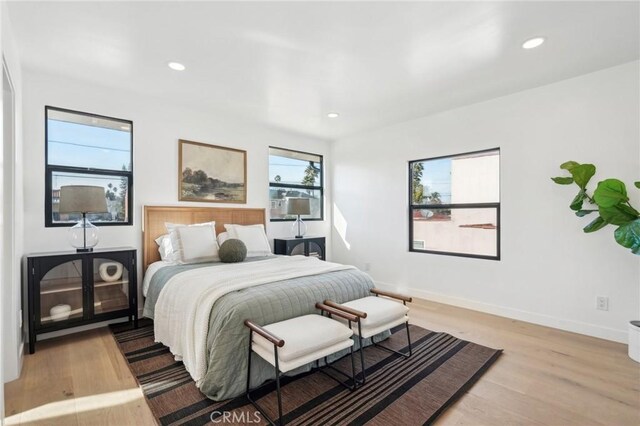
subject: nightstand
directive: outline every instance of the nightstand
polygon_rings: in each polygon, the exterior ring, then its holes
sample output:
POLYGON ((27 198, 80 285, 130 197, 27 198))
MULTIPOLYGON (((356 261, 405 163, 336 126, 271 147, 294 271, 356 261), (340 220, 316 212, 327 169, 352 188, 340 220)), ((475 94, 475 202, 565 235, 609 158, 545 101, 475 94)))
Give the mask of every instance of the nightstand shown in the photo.
POLYGON ((291 237, 287 238, 278 238, 274 239, 274 253, 281 255, 297 255, 312 256, 320 258, 322 260, 326 260, 326 252, 325 237, 306 237, 300 238, 291 237))
POLYGON ((137 305, 137 295, 136 248, 117 248, 115 249, 103 249, 79 253, 74 251, 26 255, 28 290, 29 353, 34 353, 37 335, 97 322, 126 317, 137 327, 138 316, 137 305))

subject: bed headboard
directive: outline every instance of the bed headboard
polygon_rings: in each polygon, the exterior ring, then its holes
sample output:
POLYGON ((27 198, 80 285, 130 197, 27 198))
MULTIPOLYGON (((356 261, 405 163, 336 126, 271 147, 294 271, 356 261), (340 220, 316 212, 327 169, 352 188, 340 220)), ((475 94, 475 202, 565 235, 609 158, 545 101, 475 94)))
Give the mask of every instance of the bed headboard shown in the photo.
POLYGON ((224 224, 237 224, 244 225, 261 224, 265 225, 265 209, 247 208, 192 207, 174 206, 144 206, 143 241, 143 273, 152 262, 159 261, 160 257, 155 239, 166 233, 165 222, 181 224, 190 224, 215 221, 217 234, 225 231, 224 224))

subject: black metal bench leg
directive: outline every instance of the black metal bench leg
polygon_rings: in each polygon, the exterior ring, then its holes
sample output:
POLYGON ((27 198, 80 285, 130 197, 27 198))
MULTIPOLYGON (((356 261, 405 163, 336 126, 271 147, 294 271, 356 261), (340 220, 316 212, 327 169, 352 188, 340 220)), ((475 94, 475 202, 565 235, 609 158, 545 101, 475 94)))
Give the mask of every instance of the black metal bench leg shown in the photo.
POLYGON ((412 354, 412 344, 410 334, 409 325, 408 320, 405 324, 407 336, 408 345, 409 353, 409 358, 412 354))
POLYGON ((352 374, 353 390, 355 390, 357 386, 358 383, 356 379, 355 362, 354 357, 354 353, 353 344, 351 347, 351 351, 350 358, 351 356, 352 374))
POLYGON ((381 349, 383 349, 389 352, 394 353, 401 356, 405 358, 409 358, 412 354, 412 345, 410 336, 409 325, 408 320, 406 323, 405 321, 405 326, 407 334, 408 348, 408 354, 392 349, 375 342, 374 337, 375 336, 371 336, 372 344, 377 347, 381 349))
POLYGON ((358 383, 358 379, 356 378, 355 365, 354 350, 352 345, 350 349, 350 353, 352 368, 352 374, 350 375, 336 368, 330 363, 325 359, 325 365, 323 368, 319 368, 318 371, 323 374, 332 379, 345 388, 351 391, 356 390, 358 383), (352 383, 350 386, 347 381, 343 381, 339 379, 333 375, 328 373, 327 370, 332 370, 348 379, 352 379, 352 383))
POLYGON ((252 339, 253 331, 250 331, 249 341, 248 358, 247 376, 246 387, 246 394, 249 399, 250 389, 251 372, 252 350, 252 339))
POLYGON ((361 381, 361 385, 364 385, 366 382, 366 370, 362 345, 362 340, 361 338, 359 339, 360 345, 360 351, 361 371, 362 377, 361 381))
MULTIPOLYGON (((258 402, 252 399, 250 392, 251 369, 252 351, 252 339, 253 331, 250 331, 250 335, 248 355, 248 359, 246 393, 246 398, 260 413, 270 425, 275 426, 275 423, 265 411, 258 403, 258 402)), ((284 425, 282 410, 282 403, 280 381, 280 375, 277 348, 274 344, 275 365, 277 398, 278 402, 278 424, 282 426, 284 425)), ((258 389, 269 383, 264 384, 255 389, 258 389)))
MULTIPOLYGON (((350 347, 350 352, 352 371, 352 375, 350 376, 346 373, 336 368, 328 362, 328 356, 325 356, 324 359, 325 364, 324 369, 319 369, 319 371, 328 377, 332 379, 350 391, 355 391, 359 383, 356 377, 355 367, 354 348, 354 343, 350 347), (351 386, 348 385, 346 381, 343 381, 331 375, 326 371, 324 371, 330 369, 347 378, 352 380, 351 386)), ((351 330, 351 323, 349 320, 349 327, 351 330)))
POLYGON ((282 403, 280 383, 280 374, 277 348, 274 344, 275 367, 276 379, 277 398, 278 406, 278 412, 279 416, 278 421, 279 425, 284 426, 282 407, 282 403))
POLYGON ((358 333, 359 349, 361 365, 361 371, 362 379, 357 383, 361 386, 365 384, 366 382, 366 370, 364 358, 363 347, 363 341, 361 336, 362 334, 361 325, 359 321, 358 326, 358 333))

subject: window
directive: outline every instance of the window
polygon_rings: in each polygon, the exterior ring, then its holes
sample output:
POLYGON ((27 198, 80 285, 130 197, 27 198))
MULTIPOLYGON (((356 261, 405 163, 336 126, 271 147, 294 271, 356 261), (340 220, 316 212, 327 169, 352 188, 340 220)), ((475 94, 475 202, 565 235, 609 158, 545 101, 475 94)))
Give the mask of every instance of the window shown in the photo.
POLYGON ((45 179, 45 227, 66 226, 81 219, 81 214, 59 214, 60 188, 67 185, 87 185, 104 187, 108 213, 87 214, 89 220, 96 225, 132 225, 132 188, 133 180, 132 159, 133 123, 129 121, 80 112, 51 107, 45 107, 45 160, 46 164, 45 179))
POLYGON ((269 183, 270 215, 271 221, 281 221, 294 220, 295 216, 287 215, 287 203, 290 198, 310 198, 310 215, 301 216, 303 220, 323 220, 323 157, 319 155, 301 152, 278 148, 270 147, 269 152, 269 183))
POLYGON ((499 148, 483 151, 409 162, 410 236, 410 251, 471 257, 496 260, 500 260, 500 223, 499 148))

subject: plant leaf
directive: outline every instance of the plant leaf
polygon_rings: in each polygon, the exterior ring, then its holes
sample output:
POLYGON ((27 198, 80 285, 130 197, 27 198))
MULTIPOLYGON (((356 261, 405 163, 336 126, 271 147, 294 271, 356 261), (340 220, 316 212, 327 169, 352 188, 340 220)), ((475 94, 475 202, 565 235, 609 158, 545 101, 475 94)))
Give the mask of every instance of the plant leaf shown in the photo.
POLYGON ((583 217, 594 212, 596 212, 599 210, 579 210, 574 214, 579 217, 583 217))
POLYGON ((640 218, 621 226, 615 230, 614 235, 615 239, 618 243, 624 247, 631 249, 632 252, 637 255, 640 255, 640 218))
POLYGON ((569 171, 573 168, 580 165, 580 164, 574 161, 568 161, 566 162, 561 164, 560 167, 562 169, 568 170, 569 171))
POLYGON ((601 217, 608 223, 615 225, 624 225, 637 219, 639 214, 632 208, 622 204, 620 204, 610 207, 604 207, 600 206, 599 211, 601 217))
POLYGON ((579 164, 581 165, 576 165, 568 169, 572 176, 575 182, 581 189, 585 189, 589 181, 594 175, 596 171, 596 167, 592 164, 579 164))
POLYGON ((591 233, 596 231, 602 228, 607 225, 607 222, 601 217, 599 216, 591 222, 586 226, 582 230, 586 233, 591 233))
POLYGON ((634 185, 637 187, 635 188, 640 188, 640 181, 636 181, 635 183, 634 181, 634 185))
POLYGON ((594 194, 594 199, 598 205, 598 206, 606 208, 614 206, 628 201, 629 199, 627 195, 626 187, 624 183, 617 179, 606 179, 606 180, 599 182, 594 194))
POLYGON ((633 214, 637 217, 640 217, 640 212, 639 212, 628 204, 624 205, 621 205, 625 210, 631 214, 633 214))
POLYGON ((585 198, 586 194, 585 190, 583 189, 581 190, 580 190, 578 194, 575 196, 570 205, 570 208, 575 211, 578 211, 582 209, 583 202, 585 198))
POLYGON ((575 180, 571 177, 552 177, 554 178, 550 178, 556 183, 562 185, 569 185, 573 183, 574 181, 575 180))

